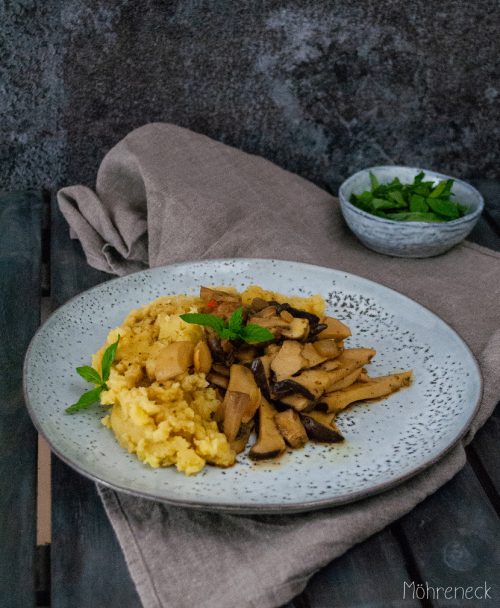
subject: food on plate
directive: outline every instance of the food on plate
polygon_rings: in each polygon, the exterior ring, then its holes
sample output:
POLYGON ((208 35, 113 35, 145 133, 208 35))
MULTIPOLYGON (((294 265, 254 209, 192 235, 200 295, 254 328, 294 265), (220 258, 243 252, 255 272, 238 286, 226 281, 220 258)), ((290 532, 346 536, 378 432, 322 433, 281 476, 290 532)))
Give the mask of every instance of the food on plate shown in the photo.
POLYGON ((450 199, 455 195, 451 191, 454 180, 448 179, 440 181, 436 184, 432 181, 424 181, 425 173, 421 172, 415 177, 413 183, 402 184, 397 176, 390 182, 386 184, 380 184, 374 174, 370 172, 371 189, 359 194, 351 194, 350 203, 367 212, 377 216, 396 221, 443 222, 454 220, 464 216, 468 208, 450 199))
POLYGON ((189 475, 199 472, 206 463, 226 467, 233 465, 255 431, 256 438, 249 451, 250 459, 261 460, 279 457, 287 448, 300 449, 310 440, 335 444, 344 440, 336 421, 337 414, 353 403, 389 395, 412 382, 410 370, 376 378, 369 377, 366 367, 377 353, 373 348, 346 348, 351 331, 342 321, 325 314, 325 303, 321 296, 289 297, 251 285, 242 294, 231 288, 201 288, 199 297, 182 295, 165 296, 130 313, 121 325, 110 332, 106 344, 92 357, 92 366, 78 368, 78 373, 96 386, 67 410, 74 413, 98 400, 111 409, 101 422, 113 431, 120 445, 152 467, 175 465, 179 471, 189 475))

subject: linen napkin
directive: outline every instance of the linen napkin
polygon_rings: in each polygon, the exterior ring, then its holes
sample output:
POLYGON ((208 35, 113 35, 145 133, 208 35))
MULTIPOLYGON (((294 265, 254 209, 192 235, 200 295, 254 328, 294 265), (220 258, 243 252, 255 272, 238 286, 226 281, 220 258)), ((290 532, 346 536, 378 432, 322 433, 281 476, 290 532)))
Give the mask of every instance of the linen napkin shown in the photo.
POLYGON ((465 464, 464 446, 493 411, 500 393, 500 254, 469 243, 462 243, 444 255, 428 259, 400 259, 379 255, 364 248, 344 225, 336 199, 313 184, 266 161, 171 124, 156 123, 143 126, 128 135, 106 155, 98 171, 96 193, 84 186, 64 187, 58 194, 59 207, 69 223, 72 237, 80 239, 89 264, 101 270, 121 275, 150 266, 158 266, 182 260, 225 257, 269 257, 314 263, 356 273, 407 294, 438 314, 461 334, 480 361, 484 382, 483 402, 465 439, 435 465, 403 484, 380 495, 345 506, 297 515, 242 516, 194 511, 122 494, 101 486, 99 490, 144 607, 275 608, 301 592, 314 572, 354 545, 396 520, 455 475, 465 464))

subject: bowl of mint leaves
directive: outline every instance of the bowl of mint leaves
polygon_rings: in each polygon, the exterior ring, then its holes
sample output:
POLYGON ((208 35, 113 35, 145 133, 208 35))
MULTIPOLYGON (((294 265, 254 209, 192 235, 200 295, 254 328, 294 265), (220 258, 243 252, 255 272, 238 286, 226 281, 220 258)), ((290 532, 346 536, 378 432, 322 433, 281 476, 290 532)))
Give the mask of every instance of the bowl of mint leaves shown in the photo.
POLYGON ((469 184, 459 179, 424 169, 399 166, 380 166, 359 171, 346 180, 339 189, 339 198, 342 213, 347 224, 363 244, 376 252, 399 257, 429 257, 442 254, 466 238, 480 217, 484 204, 481 194, 469 184))

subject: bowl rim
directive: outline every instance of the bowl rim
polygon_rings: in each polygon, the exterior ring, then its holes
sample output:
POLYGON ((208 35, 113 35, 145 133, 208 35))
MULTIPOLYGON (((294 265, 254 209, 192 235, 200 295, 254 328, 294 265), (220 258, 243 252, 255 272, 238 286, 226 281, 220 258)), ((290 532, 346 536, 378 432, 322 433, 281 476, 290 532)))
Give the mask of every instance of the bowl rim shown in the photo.
POLYGON ((338 197, 342 206, 346 206, 352 211, 357 214, 383 224, 403 226, 439 229, 440 227, 453 226, 458 226, 477 219, 481 214, 484 208, 484 198, 480 192, 473 186, 467 182, 449 175, 444 174, 423 168, 401 165, 377 165, 357 171, 344 180, 340 186, 338 192, 338 197), (479 202, 478 206, 471 213, 466 213, 463 217, 443 222, 426 222, 422 221, 406 222, 380 217, 360 209, 351 203, 345 195, 344 191, 349 182, 357 176, 378 169, 410 169, 418 172, 423 171, 428 175, 441 179, 453 179, 454 182, 462 184, 467 189, 473 191, 478 198, 479 202))

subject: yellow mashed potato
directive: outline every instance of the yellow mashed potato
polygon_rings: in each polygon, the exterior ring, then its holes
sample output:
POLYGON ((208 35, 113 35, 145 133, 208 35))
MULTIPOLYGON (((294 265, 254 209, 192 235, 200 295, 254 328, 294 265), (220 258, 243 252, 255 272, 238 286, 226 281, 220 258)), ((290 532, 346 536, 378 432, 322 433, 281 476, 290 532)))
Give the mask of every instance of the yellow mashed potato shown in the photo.
MULTIPOLYGON (((219 402, 217 392, 207 384, 204 373, 184 373, 171 380, 159 382, 154 379, 155 357, 164 346, 176 341, 191 341, 196 344, 204 335, 202 327, 184 322, 178 315, 188 312, 196 312, 203 304, 199 297, 180 296, 163 296, 140 309, 131 311, 121 326, 110 331, 105 344, 92 358, 92 366, 101 372, 101 362, 105 349, 120 337, 118 348, 107 385, 109 389, 101 394, 101 404, 111 406, 111 412, 103 418, 102 423, 114 432, 120 445, 152 467, 176 466, 178 470, 188 475, 196 474, 208 463, 224 467, 234 464, 236 456, 224 434, 219 431, 214 418, 219 402)), ((324 315, 324 301, 319 295, 306 298, 287 297, 286 302, 318 315, 324 315)), ((284 296, 252 285, 242 293, 243 304, 248 304, 256 297, 284 302, 284 296)))

